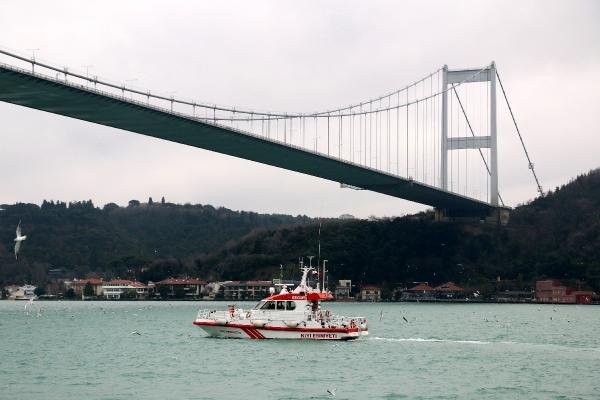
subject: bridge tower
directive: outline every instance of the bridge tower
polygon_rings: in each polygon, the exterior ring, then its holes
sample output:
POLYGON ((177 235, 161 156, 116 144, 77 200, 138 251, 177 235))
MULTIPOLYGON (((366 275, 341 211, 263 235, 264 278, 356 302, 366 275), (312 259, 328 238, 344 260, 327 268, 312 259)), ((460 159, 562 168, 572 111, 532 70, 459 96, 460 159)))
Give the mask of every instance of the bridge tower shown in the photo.
POLYGON ((495 65, 493 61, 488 68, 477 75, 478 69, 471 69, 449 70, 446 64, 443 68, 442 85, 441 139, 440 172, 440 180, 441 188, 448 191, 448 153, 453 150, 490 148, 490 163, 489 167, 490 179, 490 204, 495 207, 499 205, 498 182, 497 132, 496 115, 496 76, 495 65), (448 94, 452 95, 454 84, 467 84, 477 82, 489 82, 489 132, 476 132, 478 136, 448 137, 448 94))

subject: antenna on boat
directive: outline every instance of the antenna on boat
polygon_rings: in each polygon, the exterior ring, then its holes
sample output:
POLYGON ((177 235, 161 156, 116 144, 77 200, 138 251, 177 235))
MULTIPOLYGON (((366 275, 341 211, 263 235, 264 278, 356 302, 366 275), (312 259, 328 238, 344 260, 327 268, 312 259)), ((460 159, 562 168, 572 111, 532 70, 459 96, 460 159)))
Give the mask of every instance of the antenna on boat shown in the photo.
POLYGON ((326 263, 329 261, 327 260, 323 260, 323 275, 322 279, 323 281, 322 286, 323 290, 321 291, 326 292, 326 271, 327 273, 326 267, 326 263))
POLYGON ((321 221, 319 221, 318 236, 318 255, 317 266, 319 266, 321 262, 321 239, 321 221))

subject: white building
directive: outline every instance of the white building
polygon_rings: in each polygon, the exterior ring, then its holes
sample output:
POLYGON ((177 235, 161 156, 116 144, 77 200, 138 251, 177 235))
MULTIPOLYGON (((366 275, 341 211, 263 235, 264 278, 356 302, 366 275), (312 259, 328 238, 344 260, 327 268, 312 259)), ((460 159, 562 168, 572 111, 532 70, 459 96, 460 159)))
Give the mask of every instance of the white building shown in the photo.
POLYGON ((117 300, 121 298, 123 294, 131 292, 135 292, 135 299, 146 298, 148 295, 148 287, 141 282, 126 280, 113 280, 102 283, 102 291, 107 300, 117 300))
POLYGON ((13 285, 5 287, 5 289, 8 293, 8 300, 24 300, 37 299, 37 297, 34 293, 37 287, 32 285, 27 284, 22 286, 13 285))
POLYGON ((335 289, 335 298, 339 300, 346 299, 350 299, 351 297, 351 291, 352 285, 351 280, 339 280, 337 285, 335 289))

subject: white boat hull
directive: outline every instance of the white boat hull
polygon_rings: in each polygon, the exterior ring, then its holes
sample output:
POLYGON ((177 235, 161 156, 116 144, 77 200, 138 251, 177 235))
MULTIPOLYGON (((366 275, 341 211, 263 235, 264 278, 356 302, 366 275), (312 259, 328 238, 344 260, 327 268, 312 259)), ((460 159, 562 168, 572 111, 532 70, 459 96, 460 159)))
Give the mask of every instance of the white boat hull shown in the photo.
POLYGON ((198 326, 210 336, 214 337, 229 338, 252 339, 278 339, 323 340, 352 340, 369 334, 367 330, 361 331, 355 328, 308 328, 270 327, 266 326, 259 328, 251 324, 237 324, 231 323, 223 325, 216 324, 212 321, 195 321, 194 324, 198 326))

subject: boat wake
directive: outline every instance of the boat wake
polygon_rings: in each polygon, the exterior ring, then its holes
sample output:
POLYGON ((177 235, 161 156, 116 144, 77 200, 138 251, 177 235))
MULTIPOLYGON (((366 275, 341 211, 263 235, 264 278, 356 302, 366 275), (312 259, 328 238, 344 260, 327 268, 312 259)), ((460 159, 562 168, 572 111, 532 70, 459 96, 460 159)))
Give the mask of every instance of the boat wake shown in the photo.
POLYGON ((532 343, 508 341, 490 341, 468 340, 437 339, 435 338, 396 338, 376 337, 372 337, 367 340, 376 340, 390 342, 418 342, 441 343, 461 344, 472 345, 499 345, 520 346, 524 346, 530 348, 541 348, 545 349, 550 348, 563 350, 600 352, 600 348, 594 347, 587 347, 571 346, 563 344, 543 343, 532 343))
POLYGON ((498 342, 481 341, 471 340, 454 340, 446 339, 424 338, 391 338, 377 337, 373 337, 369 340, 379 340, 393 342, 433 342, 448 343, 467 344, 484 345, 498 343, 498 342))

